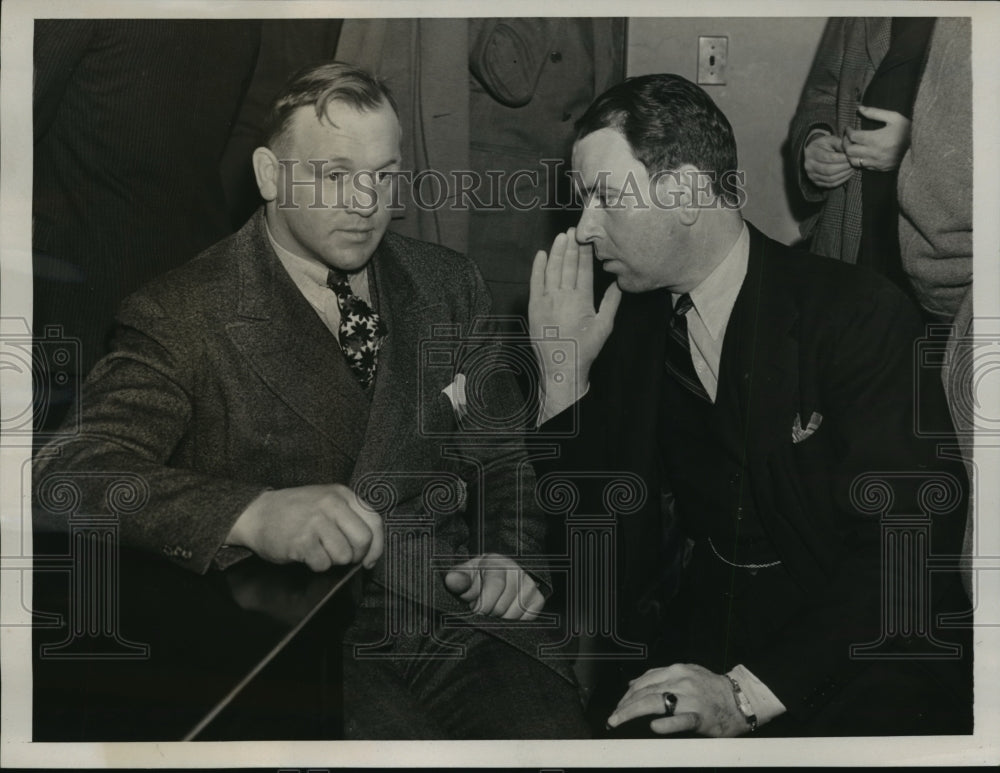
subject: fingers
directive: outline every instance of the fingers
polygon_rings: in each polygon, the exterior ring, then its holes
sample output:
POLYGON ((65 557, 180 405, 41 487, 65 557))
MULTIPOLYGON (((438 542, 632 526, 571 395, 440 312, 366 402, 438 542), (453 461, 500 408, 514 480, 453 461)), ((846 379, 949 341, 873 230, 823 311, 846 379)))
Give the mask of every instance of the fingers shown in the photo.
POLYGON ((903 115, 895 111, 880 108, 858 105, 857 111, 866 118, 888 124, 896 123, 901 119, 906 120, 903 115))
POLYGON ((909 145, 910 121, 901 115, 890 111, 880 111, 893 116, 892 120, 879 129, 866 131, 849 129, 845 131, 845 152, 853 167, 878 171, 890 171, 897 168, 909 145))
POLYGON ((536 296, 556 290, 592 289, 592 246, 586 245, 582 247, 576 240, 576 228, 570 228, 567 232, 557 235, 546 260, 544 251, 537 252, 533 263, 531 279, 532 294, 536 296), (588 284, 581 285, 581 279, 588 284))
POLYGON ((848 127, 845 131, 844 151, 848 156, 860 149, 871 145, 880 136, 879 133, 883 129, 869 130, 856 129, 848 127))
POLYGON ((843 143, 841 138, 835 135, 828 134, 810 143, 805 147, 804 154, 804 158, 807 162, 811 160, 829 162, 836 161, 838 156, 842 155, 843 151, 843 143))
POLYGON ((559 288, 561 284, 563 258, 565 251, 567 238, 565 233, 561 233, 554 239, 545 269, 545 291, 550 292, 559 288))
POLYGON ((849 157, 844 153, 838 153, 832 161, 813 162, 806 165, 807 171, 812 175, 827 176, 840 173, 845 168, 850 166, 849 157))
POLYGON ((546 289, 545 282, 546 268, 548 257, 545 251, 539 249, 533 261, 530 282, 530 298, 537 298, 544 294, 546 289))
POLYGON ((666 714, 663 693, 672 692, 678 698, 674 716, 666 719, 677 719, 675 722, 660 722, 658 731, 651 723, 651 728, 661 733, 680 732, 701 729, 701 713, 691 710, 700 708, 700 702, 690 696, 697 695, 690 678, 693 667, 683 664, 674 664, 665 668, 651 669, 631 682, 629 688, 608 719, 608 726, 615 727, 638 717, 666 714))
POLYGON ((834 188, 839 186, 848 180, 854 172, 854 168, 847 157, 845 155, 843 163, 833 166, 825 166, 820 170, 814 168, 806 170, 810 180, 817 186, 823 188, 834 188))
POLYGON ((829 178, 824 187, 836 188, 845 183, 854 173, 854 167, 849 164, 847 164, 846 168, 838 174, 835 175, 829 178))
POLYGON ((534 620, 544 606, 545 598, 533 579, 512 560, 506 557, 497 555, 486 555, 477 557, 453 568, 445 577, 446 587, 464 601, 469 602, 473 612, 498 617, 509 620, 534 620))
POLYGON ((839 164, 845 162, 845 155, 842 149, 843 145, 842 142, 839 149, 826 148, 817 144, 818 147, 809 151, 806 161, 813 166, 821 169, 827 166, 839 164))
POLYGON ((454 594, 460 596, 465 593, 472 587, 473 581, 473 573, 456 569, 453 569, 445 575, 445 584, 448 590, 454 594))
MULTIPOLYGON (((593 292, 593 245, 588 243, 578 245, 579 252, 578 269, 576 280, 576 287, 588 298, 592 298, 593 292)), ((574 233, 575 238, 575 229, 571 229, 574 233)))
POLYGON ((247 507, 231 530, 230 538, 236 543, 249 548, 266 560, 278 563, 303 562, 316 571, 325 571, 331 566, 361 562, 370 569, 382 554, 384 546, 383 524, 381 516, 355 495, 347 486, 340 484, 323 484, 267 491, 262 494, 247 507))
MULTIPOLYGON (((321 539, 319 542, 313 542, 306 548, 302 557, 302 561, 314 572, 323 572, 329 569, 335 563, 331 557, 330 549, 321 539)), ((340 561, 341 565, 349 562, 347 561, 340 561)))
POLYGON ((808 177, 817 186, 827 188, 835 187, 844 181, 840 178, 851 169, 850 161, 843 151, 843 140, 833 135, 827 135, 806 146, 803 166, 808 177))
POLYGON ((384 525, 381 515, 370 507, 352 491, 348 489, 346 495, 349 506, 368 528, 370 537, 367 549, 358 559, 366 569, 371 569, 382 555, 384 548, 384 525))
POLYGON ((473 611, 482 614, 500 616, 510 607, 517 595, 516 569, 483 569, 482 590, 473 611))
POLYGON ((515 579, 517 587, 517 593, 513 603, 503 612, 502 617, 509 620, 523 620, 527 621, 535 619, 543 607, 545 602, 544 596, 531 576, 520 570, 515 579))
POLYGON ((460 564, 449 571, 445 578, 446 587, 464 601, 469 602, 477 598, 480 594, 482 586, 482 578, 479 566, 479 559, 478 557, 460 564))
POLYGON ((566 234, 566 240, 561 273, 561 281, 560 285, 561 289, 576 289, 577 284, 580 250, 575 238, 576 228, 569 228, 566 234))
POLYGON ((805 170, 811 180, 817 184, 823 184, 851 169, 851 164, 850 159, 846 154, 842 154, 840 159, 834 163, 822 163, 810 164, 805 167, 805 170))
POLYGON ((619 704, 607 720, 607 724, 612 727, 616 727, 624 723, 642 716, 664 715, 666 711, 661 691, 643 691, 626 700, 619 704))
POLYGON ((616 282, 612 282, 606 290, 600 304, 597 314, 597 322, 600 327, 605 341, 613 326, 614 319, 623 296, 621 289, 616 282))
MULTIPOLYGON (((318 571, 323 571, 331 565, 342 565, 352 563, 361 563, 368 569, 373 567, 383 552, 384 544, 383 522, 380 515, 361 500, 347 487, 337 483, 321 501, 322 516, 315 525, 315 537, 329 557, 329 564, 318 571)), ((314 552, 311 548, 306 551, 306 562, 311 568, 322 563, 314 559, 310 562, 309 557, 314 552)))
POLYGON ((304 555, 302 560, 314 571, 324 571, 334 565, 341 566, 356 561, 350 540, 336 524, 329 522, 324 527, 318 530, 317 540, 312 542, 303 550, 304 555), (319 558, 321 553, 326 558, 325 565, 319 558))
POLYGON ((699 714, 695 712, 684 712, 686 713, 676 714, 670 717, 663 717, 653 720, 650 724, 650 728, 655 732, 659 734, 670 734, 674 733, 695 731, 701 726, 701 718, 699 714))
MULTIPOLYGON (((336 514, 334 523, 343 536, 350 550, 349 562, 357 563, 366 557, 373 540, 373 533, 367 522, 352 510, 340 512, 336 514)), ((330 556, 336 561, 338 556, 330 556)))
POLYGON ((812 133, 807 139, 804 149, 807 156, 820 151, 840 151, 842 150, 840 137, 825 130, 812 133))

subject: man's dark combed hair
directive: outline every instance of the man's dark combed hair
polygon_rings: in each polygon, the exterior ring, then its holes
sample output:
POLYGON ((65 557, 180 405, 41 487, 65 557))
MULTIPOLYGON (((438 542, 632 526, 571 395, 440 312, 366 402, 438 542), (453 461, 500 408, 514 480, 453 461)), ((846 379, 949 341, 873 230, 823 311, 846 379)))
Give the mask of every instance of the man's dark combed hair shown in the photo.
POLYGON ((651 176, 658 172, 672 171, 685 164, 691 164, 701 171, 715 174, 712 189, 731 203, 732 175, 737 171, 737 151, 733 131, 726 117, 702 89, 680 76, 673 74, 654 74, 629 78, 611 88, 596 99, 575 125, 577 139, 604 128, 612 128, 622 133, 628 142, 636 159, 642 163, 651 176))
POLYGON ((388 89, 383 82, 366 71, 353 65, 332 61, 305 67, 294 74, 282 88, 273 101, 262 131, 262 143, 270 148, 282 135, 293 112, 302 106, 314 106, 318 118, 324 116, 329 104, 336 101, 345 103, 360 111, 375 110, 387 103, 398 114, 396 103, 388 89))

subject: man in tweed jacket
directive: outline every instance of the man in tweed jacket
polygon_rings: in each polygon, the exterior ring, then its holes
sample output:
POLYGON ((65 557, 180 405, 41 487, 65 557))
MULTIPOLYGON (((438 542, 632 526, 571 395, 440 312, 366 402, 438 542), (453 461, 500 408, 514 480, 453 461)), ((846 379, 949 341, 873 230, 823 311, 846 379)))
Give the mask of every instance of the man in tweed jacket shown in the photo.
MULTIPOLYGON (((332 62, 299 73, 276 99, 263 145, 254 152, 255 175, 266 204, 241 230, 125 301, 113 351, 97 365, 82 391, 82 434, 53 444, 35 460, 36 489, 54 474, 116 471, 140 476, 150 490, 149 506, 122 519, 122 542, 155 551, 196 572, 231 563, 249 550, 277 563, 300 561, 321 572, 333 565, 364 564, 361 602, 345 648, 345 731, 354 738, 469 738, 578 737, 586 731, 570 677, 533 659, 543 637, 530 625, 544 604, 544 570, 532 576, 519 565, 538 551, 545 535, 530 498, 534 480, 518 435, 476 433, 476 408, 500 417, 516 414, 516 385, 501 372, 489 376, 464 407, 457 362, 470 347, 488 368, 497 344, 473 337, 475 320, 489 313, 489 295, 471 261, 446 249, 387 233, 394 172, 399 169, 399 125, 391 96, 365 71, 332 62), (330 269, 343 273, 354 299, 380 316, 383 336, 373 382, 358 376, 341 350, 345 324, 354 318, 328 284, 330 269), (421 624, 391 636, 386 626, 408 614, 418 614, 421 624), (427 344, 452 347, 453 360, 423 358, 427 344), (443 328, 451 334, 438 341, 433 332, 443 328)), ((79 478, 84 507, 101 507, 85 476, 79 478)))

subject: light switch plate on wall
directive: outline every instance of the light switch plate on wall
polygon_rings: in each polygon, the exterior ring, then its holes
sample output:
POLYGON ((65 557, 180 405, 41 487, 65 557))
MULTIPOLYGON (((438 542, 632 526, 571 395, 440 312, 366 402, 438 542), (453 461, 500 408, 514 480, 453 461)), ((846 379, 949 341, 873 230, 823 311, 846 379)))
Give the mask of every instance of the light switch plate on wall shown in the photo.
POLYGON ((728 36, 700 36, 698 52, 698 84, 705 85, 722 85, 726 83, 726 69, 728 58, 728 36))

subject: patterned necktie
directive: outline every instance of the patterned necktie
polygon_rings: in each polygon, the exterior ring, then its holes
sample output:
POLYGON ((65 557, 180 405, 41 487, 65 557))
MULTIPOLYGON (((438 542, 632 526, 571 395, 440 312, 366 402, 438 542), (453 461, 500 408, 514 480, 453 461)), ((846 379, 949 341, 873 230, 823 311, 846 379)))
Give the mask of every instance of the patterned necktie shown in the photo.
POLYGON ((667 371, 683 386, 699 398, 711 403, 710 397, 696 373, 691 356, 686 315, 693 307, 693 303, 688 293, 679 297, 671 315, 666 349, 665 364, 667 371))
POLYGON ((349 364, 362 386, 367 389, 373 382, 375 374, 379 349, 387 332, 385 325, 377 312, 373 311, 369 305, 352 291, 345 272, 334 269, 328 271, 327 286, 336 294, 340 317, 340 322, 338 331, 340 346, 349 364))

